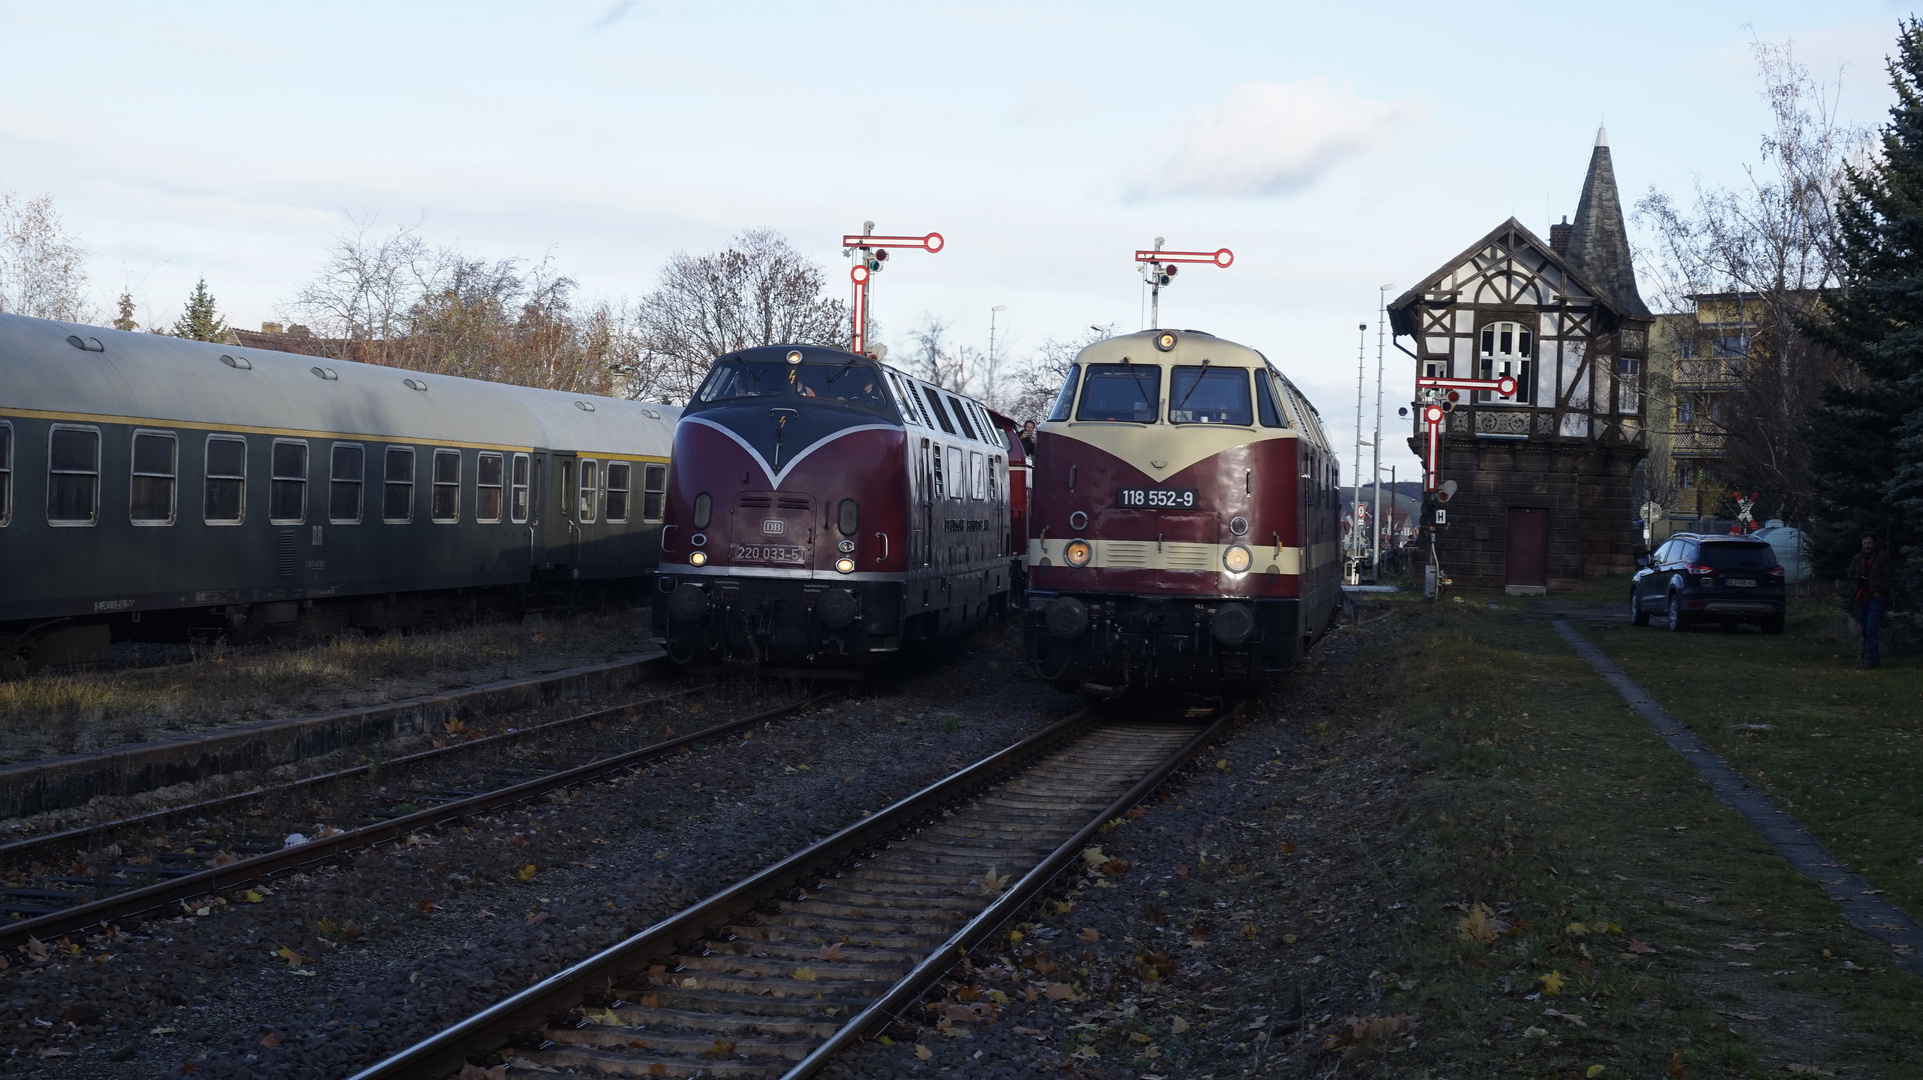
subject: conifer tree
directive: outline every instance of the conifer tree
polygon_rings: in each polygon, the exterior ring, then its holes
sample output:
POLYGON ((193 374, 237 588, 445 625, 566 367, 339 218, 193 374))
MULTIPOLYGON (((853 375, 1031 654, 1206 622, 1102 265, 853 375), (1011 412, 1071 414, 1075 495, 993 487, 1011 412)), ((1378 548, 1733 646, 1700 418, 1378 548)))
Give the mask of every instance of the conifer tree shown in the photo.
POLYGON ((1861 169, 1852 168, 1838 210, 1843 287, 1826 296, 1826 319, 1806 328, 1853 363, 1861 377, 1825 387, 1803 428, 1823 521, 1815 533, 1818 572, 1840 574, 1863 532, 1875 533, 1885 550, 1898 553, 1905 588, 1916 596, 1923 591, 1923 409, 1923 21, 1911 19, 1901 24, 1898 55, 1886 64, 1898 99, 1880 133, 1881 156, 1861 169))
POLYGON ((209 293, 203 277, 190 295, 183 315, 174 322, 173 336, 202 341, 224 341, 228 334, 228 327, 217 314, 215 298, 209 293))
POLYGON ((116 315, 111 323, 112 327, 119 330, 132 332, 138 329, 138 323, 134 316, 135 302, 129 291, 123 291, 116 303, 116 315))

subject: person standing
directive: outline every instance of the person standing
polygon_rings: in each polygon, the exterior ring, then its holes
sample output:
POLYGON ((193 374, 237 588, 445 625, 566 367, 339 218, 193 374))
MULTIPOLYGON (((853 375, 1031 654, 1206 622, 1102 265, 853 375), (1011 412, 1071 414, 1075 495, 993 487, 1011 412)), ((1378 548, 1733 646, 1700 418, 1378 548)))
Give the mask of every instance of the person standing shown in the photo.
POLYGON ((1850 563, 1848 574, 1854 581, 1854 605, 1863 636, 1862 660, 1866 669, 1880 666, 1880 624, 1893 584, 1893 568, 1889 556, 1880 550, 1873 535, 1865 534, 1862 538, 1860 553, 1850 563))
POLYGON ((1026 459, 1032 463, 1035 454, 1036 422, 1032 419, 1024 422, 1020 435, 1020 439, 1024 447, 1026 459))

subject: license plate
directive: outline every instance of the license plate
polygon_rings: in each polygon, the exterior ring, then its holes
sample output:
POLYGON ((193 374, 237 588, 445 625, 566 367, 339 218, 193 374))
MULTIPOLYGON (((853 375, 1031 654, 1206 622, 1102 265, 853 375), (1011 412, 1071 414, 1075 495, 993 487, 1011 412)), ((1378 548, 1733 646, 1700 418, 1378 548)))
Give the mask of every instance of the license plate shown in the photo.
POLYGON ((737 562, 760 562, 800 564, 804 561, 802 549, 797 546, 733 544, 731 548, 731 559, 737 562))
POLYGON ((1754 587, 1758 584, 1755 580, 1742 579, 1725 579, 1725 586, 1742 587, 1754 587))
POLYGON ((1195 509, 1199 502, 1197 489, 1191 488, 1176 489, 1162 488, 1123 488, 1118 491, 1118 507, 1124 509, 1171 510, 1195 509))

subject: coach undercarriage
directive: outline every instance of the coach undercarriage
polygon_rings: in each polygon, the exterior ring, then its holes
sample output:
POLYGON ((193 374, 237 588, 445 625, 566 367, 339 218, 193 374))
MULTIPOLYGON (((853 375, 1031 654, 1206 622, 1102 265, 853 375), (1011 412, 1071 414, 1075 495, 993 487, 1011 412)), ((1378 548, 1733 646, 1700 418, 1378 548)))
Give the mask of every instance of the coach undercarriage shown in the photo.
POLYGON ((1172 597, 1148 595, 1029 592, 1023 622, 1025 653, 1034 670, 1062 691, 1114 696, 1132 688, 1252 688, 1290 668, 1299 652, 1299 603, 1295 598, 1172 597))

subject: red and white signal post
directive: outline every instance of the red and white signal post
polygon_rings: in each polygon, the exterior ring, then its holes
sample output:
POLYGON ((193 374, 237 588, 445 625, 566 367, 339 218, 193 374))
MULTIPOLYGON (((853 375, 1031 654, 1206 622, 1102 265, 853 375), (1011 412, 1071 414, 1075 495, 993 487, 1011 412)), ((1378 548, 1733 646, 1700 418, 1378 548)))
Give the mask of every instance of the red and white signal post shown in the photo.
POLYGON ((1419 406, 1426 431, 1425 492, 1433 492, 1438 488, 1440 465, 1440 429, 1447 412, 1451 411, 1458 396, 1457 391, 1494 391, 1505 397, 1514 395, 1518 387, 1517 381, 1511 374, 1495 379, 1477 379, 1438 377, 1418 377, 1416 381, 1420 398, 1419 406))
POLYGON ((1144 281, 1151 286, 1151 329, 1159 328, 1159 288, 1170 285, 1178 270, 1178 264, 1211 264, 1221 268, 1228 268, 1234 261, 1233 253, 1227 247, 1210 252, 1188 251, 1163 251, 1164 238, 1156 237, 1154 249, 1137 249, 1134 254, 1139 269, 1144 275, 1144 281))
POLYGON ((859 354, 865 353, 868 324, 868 293, 870 277, 884 266, 890 249, 913 248, 937 254, 946 243, 940 232, 932 232, 923 236, 878 236, 873 234, 874 222, 864 222, 864 233, 857 235, 843 235, 844 253, 854 261, 850 276, 854 286, 852 306, 852 352, 859 354))

